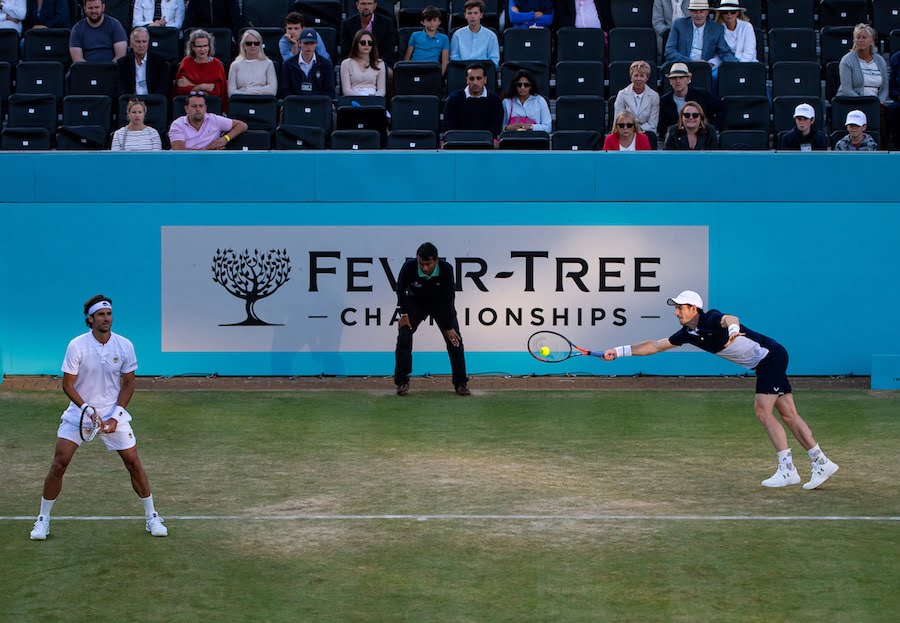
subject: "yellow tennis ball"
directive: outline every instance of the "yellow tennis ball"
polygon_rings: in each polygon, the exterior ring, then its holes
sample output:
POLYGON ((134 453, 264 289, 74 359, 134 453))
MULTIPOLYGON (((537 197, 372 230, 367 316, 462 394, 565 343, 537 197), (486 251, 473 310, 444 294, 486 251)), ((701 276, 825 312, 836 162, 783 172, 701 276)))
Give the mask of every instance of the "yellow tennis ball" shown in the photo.
POLYGON ((551 352, 549 347, 543 346, 545 347, 541 347, 540 352, 541 355, 547 357, 551 352))

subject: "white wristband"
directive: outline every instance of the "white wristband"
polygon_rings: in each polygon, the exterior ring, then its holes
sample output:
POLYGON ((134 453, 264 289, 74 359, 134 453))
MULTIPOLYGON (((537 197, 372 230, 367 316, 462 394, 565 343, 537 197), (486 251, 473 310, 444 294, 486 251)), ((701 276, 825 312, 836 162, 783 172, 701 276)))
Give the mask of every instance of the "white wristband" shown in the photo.
POLYGON ((740 328, 738 324, 732 324, 728 326, 728 336, 731 337, 736 335, 740 333, 740 328))
POLYGON ((632 356, 632 346, 628 345, 621 346, 615 347, 616 358, 628 357, 632 356))

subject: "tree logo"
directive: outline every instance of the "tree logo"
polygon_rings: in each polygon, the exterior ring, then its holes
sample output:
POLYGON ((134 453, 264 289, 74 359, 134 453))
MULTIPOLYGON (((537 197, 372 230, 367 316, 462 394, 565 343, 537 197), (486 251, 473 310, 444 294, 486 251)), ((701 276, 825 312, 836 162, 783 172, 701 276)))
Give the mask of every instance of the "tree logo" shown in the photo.
POLYGON ((230 294, 245 301, 246 319, 238 323, 222 324, 218 326, 284 326, 279 324, 268 323, 257 316, 254 307, 259 300, 269 297, 288 281, 291 269, 290 262, 286 249, 272 249, 260 253, 259 249, 254 249, 252 253, 246 249, 241 253, 228 249, 217 249, 213 259, 212 269, 214 282, 220 284, 230 294))

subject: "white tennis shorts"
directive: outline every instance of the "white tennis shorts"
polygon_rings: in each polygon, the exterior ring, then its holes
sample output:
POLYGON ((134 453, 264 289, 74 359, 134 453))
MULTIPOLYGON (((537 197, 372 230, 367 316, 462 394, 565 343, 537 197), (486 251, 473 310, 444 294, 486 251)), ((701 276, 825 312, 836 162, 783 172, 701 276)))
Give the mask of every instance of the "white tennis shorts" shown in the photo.
MULTIPOLYGON (((116 431, 110 434, 106 433, 99 433, 95 439, 102 440, 108 451, 113 451, 126 450, 136 445, 136 438, 129 424, 120 422, 117 427, 116 431)), ((58 428, 57 437, 71 441, 79 446, 83 443, 77 426, 63 421, 58 428)))

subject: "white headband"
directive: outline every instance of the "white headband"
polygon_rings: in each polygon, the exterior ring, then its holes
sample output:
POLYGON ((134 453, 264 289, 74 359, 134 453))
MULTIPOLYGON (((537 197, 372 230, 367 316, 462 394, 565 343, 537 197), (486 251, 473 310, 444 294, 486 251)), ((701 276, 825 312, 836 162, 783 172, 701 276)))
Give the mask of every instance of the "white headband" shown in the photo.
POLYGON ((101 309, 111 309, 111 305, 109 301, 102 300, 96 303, 88 309, 88 316, 92 316, 95 313, 101 309))

